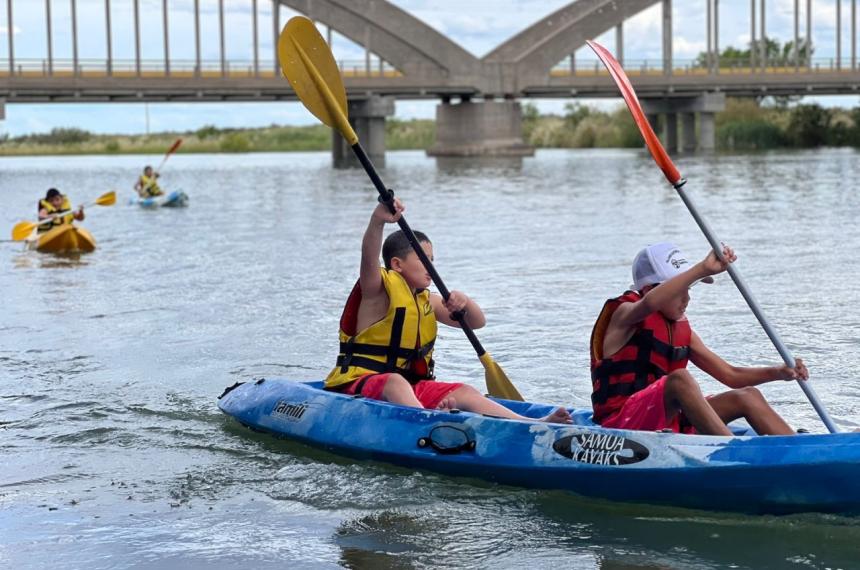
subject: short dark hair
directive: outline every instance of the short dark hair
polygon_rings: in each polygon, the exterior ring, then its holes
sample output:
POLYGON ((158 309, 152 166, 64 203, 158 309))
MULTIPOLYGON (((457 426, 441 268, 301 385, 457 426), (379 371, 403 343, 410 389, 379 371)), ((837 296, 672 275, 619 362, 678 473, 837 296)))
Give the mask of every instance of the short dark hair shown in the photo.
MULTIPOLYGON (((382 249, 382 255, 384 263, 386 269, 391 269, 391 261, 394 257, 403 258, 412 250, 412 246, 409 241, 406 235, 402 230, 398 230, 389 235, 385 240, 382 249)), ((413 231, 414 235, 420 243, 424 242, 432 244, 428 237, 422 232, 418 231, 413 231)))
POLYGON ((50 200, 53 198, 61 195, 60 191, 55 188, 51 188, 47 191, 45 200, 50 200))

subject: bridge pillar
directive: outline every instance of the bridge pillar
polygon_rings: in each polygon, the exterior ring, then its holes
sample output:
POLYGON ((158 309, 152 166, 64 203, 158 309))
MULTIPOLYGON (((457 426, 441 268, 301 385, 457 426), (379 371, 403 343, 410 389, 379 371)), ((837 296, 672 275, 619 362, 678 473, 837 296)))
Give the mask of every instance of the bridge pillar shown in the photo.
POLYGON ((709 112, 701 112, 699 115, 699 142, 698 149, 704 151, 712 151, 716 148, 715 133, 715 113, 709 112))
MULTIPOLYGON (((348 100, 348 111, 349 121, 358 136, 363 148, 374 165, 380 168, 385 167, 385 118, 394 114, 395 107, 394 98, 375 95, 365 100, 348 100)), ((339 131, 333 129, 332 147, 333 167, 338 168, 346 168, 361 167, 350 147, 339 131)))
POLYGON ((0 99, 0 121, 5 120, 6 116, 5 115, 5 99, 0 99))
POLYGON ((524 143, 522 136, 522 122, 521 107, 518 102, 510 100, 474 102, 469 100, 462 100, 457 104, 443 101, 436 109, 436 142, 426 153, 431 156, 532 156, 535 148, 524 143))
POLYGON ((678 113, 666 113, 665 117, 664 142, 666 149, 671 152, 675 151, 679 148, 678 141, 678 113))
POLYGON ((695 121, 696 117, 694 113, 682 113, 681 116, 681 150, 683 152, 692 152, 696 150, 697 143, 696 138, 695 121))
POLYGON ((698 150, 709 151, 715 149, 715 113, 725 110, 725 93, 705 93, 696 97, 679 97, 642 100, 643 111, 649 116, 661 114, 666 115, 667 124, 674 120, 675 128, 671 130, 676 133, 673 140, 667 137, 664 141, 669 151, 677 150, 677 114, 681 114, 684 128, 684 138, 683 142, 685 151, 692 146, 698 150), (691 125, 692 120, 683 116, 694 113, 699 119, 698 140, 694 146, 695 127, 691 125))

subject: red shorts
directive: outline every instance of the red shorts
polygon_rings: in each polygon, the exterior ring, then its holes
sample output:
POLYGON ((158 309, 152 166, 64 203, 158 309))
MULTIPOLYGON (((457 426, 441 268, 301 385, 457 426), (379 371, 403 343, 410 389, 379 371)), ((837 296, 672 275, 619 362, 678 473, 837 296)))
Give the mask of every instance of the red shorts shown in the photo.
POLYGON ((664 391, 666 377, 664 376, 644 389, 632 394, 624 403, 622 408, 601 423, 602 427, 621 429, 652 431, 661 431, 667 429, 677 433, 696 433, 681 412, 675 414, 671 420, 666 418, 665 409, 664 391))
MULTIPOLYGON (((432 380, 422 380, 412 385, 414 393, 421 404, 428 409, 435 409, 446 396, 463 385, 462 383, 443 382, 432 380)), ((335 388, 336 391, 347 394, 354 395, 360 383, 364 382, 360 389, 360 394, 367 398, 379 400, 383 400, 382 393, 390 373, 375 374, 371 373, 361 377, 355 381, 335 388)))

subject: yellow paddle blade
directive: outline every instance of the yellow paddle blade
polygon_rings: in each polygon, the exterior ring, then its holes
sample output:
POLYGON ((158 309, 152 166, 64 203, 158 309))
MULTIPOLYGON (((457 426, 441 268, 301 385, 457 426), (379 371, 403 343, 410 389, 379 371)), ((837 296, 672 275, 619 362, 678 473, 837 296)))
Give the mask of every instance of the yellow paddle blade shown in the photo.
POLYGON ((346 93, 339 70, 329 47, 311 20, 302 16, 297 16, 290 19, 280 35, 278 42, 278 53, 281 69, 304 106, 323 123, 338 130, 351 146, 358 142, 358 138, 348 120, 348 114, 346 93))
POLYGON ((95 200, 95 205, 105 206, 109 206, 115 204, 116 200, 116 191, 111 191, 104 194, 95 200))
POLYGON ((524 399, 501 368, 492 358, 489 353, 485 353, 479 357, 485 369, 485 379, 489 395, 499 398, 520 401, 524 401, 524 399))
POLYGON ((12 239, 15 241, 21 241, 27 238, 31 234, 33 230, 38 224, 32 222, 22 221, 17 224, 13 227, 12 234, 12 239))

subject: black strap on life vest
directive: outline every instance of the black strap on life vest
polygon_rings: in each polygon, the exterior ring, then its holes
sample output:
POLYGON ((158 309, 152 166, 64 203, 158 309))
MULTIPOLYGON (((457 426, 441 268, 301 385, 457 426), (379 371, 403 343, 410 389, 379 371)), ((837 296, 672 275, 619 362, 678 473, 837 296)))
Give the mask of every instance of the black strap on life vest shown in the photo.
POLYGON ((631 338, 625 347, 633 345, 637 347, 637 356, 635 360, 615 361, 608 358, 603 360, 592 372, 592 380, 598 382, 598 388, 592 395, 592 402, 602 404, 610 398, 617 396, 628 396, 645 388, 649 385, 649 378, 660 378, 668 373, 650 360, 652 351, 667 358, 669 362, 685 359, 689 356, 689 346, 676 347, 655 338, 652 330, 639 329, 631 338), (610 383, 609 378, 631 373, 635 375, 633 382, 622 382, 610 383))
MULTIPOLYGON (((355 366, 363 368, 379 373, 396 372, 402 375, 412 384, 427 377, 418 377, 411 369, 412 363, 419 359, 424 359, 433 348, 435 339, 422 347, 410 349, 401 347, 400 343, 406 312, 404 307, 396 308, 392 326, 392 332, 387 346, 358 343, 354 342, 354 336, 346 342, 340 342, 340 353, 337 358, 337 364, 340 368, 341 373, 345 373, 350 366, 355 366), (368 356, 381 356, 387 358, 384 362, 368 358, 368 356), (403 359, 407 362, 403 368, 397 366, 397 359, 403 359)), ((432 378, 432 362, 429 368, 428 375, 432 378)))

